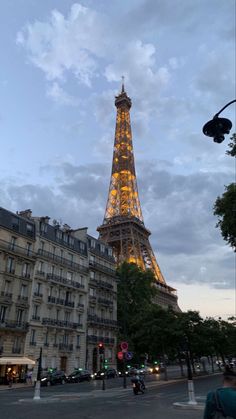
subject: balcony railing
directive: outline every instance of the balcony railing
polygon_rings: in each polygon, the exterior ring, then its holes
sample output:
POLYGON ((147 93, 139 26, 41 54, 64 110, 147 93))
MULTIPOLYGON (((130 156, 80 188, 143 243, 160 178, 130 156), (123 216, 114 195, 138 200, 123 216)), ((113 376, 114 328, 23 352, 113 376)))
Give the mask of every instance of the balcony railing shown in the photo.
POLYGON ((101 305, 112 306, 113 304, 113 302, 114 301, 103 298, 98 298, 98 303, 103 304, 101 305))
POLYGON ((16 331, 27 332, 28 330, 29 324, 25 322, 21 322, 9 320, 3 320, 1 321, 0 322, 0 329, 6 329, 16 331))
POLYGON ((36 321, 40 321, 40 316, 34 315, 32 316, 32 320, 36 321))
POLYGON ((49 252, 42 249, 38 249, 38 255, 54 261, 59 264, 66 266, 72 269, 83 273, 87 273, 88 271, 88 267, 86 267, 78 263, 76 263, 70 260, 54 254, 54 253, 49 252))
POLYGON ((50 281, 55 281, 55 282, 76 288, 84 289, 85 288, 84 285, 81 284, 75 281, 71 280, 68 279, 55 274, 49 273, 47 273, 47 279, 52 280, 50 281))
POLYGON ((74 329, 81 328, 82 326, 82 324, 75 323, 73 322, 58 320, 57 319, 43 318, 42 320, 42 324, 47 325, 53 327, 65 328, 74 329))
POLYGON ((73 351, 73 344, 69 344, 59 343, 59 350, 62 351, 69 351, 67 352, 73 351))
POLYGON ((89 314, 91 315, 88 315, 88 322, 94 324, 98 324, 107 325, 112 327, 116 327, 118 326, 118 322, 114 320, 110 319, 100 318, 98 316, 89 314))
POLYGON ((103 342, 105 344, 114 344, 115 340, 114 338, 104 337, 99 336, 99 337, 95 335, 88 335, 87 338, 88 343, 94 343, 103 342))
POLYGON ((51 303, 65 306, 67 307, 74 308, 74 302, 68 301, 63 299, 50 296, 48 296, 48 302, 51 303))
POLYGON ((1 239, 0 242, 0 249, 6 250, 15 253, 13 254, 18 254, 26 257, 33 258, 36 256, 36 253, 26 248, 21 247, 10 242, 5 241, 1 239))
POLYGON ((99 263, 94 261, 90 261, 89 264, 91 266, 98 270, 111 275, 111 276, 116 277, 116 270, 99 263))
POLYGON ((26 296, 18 295, 18 301, 21 303, 27 304, 28 302, 28 296, 26 296))
POLYGON ((19 347, 13 347, 12 349, 12 353, 15 354, 20 354, 21 352, 21 348, 19 347))
POLYGON ((99 287, 112 290, 114 288, 113 285, 107 282, 100 280, 99 281, 98 279, 97 284, 99 287))
POLYGON ((12 293, 7 292, 3 291, 2 290, 0 295, 1 297, 1 301, 3 296, 3 299, 7 301, 11 301, 12 299, 12 293))
POLYGON ((37 298, 42 298, 43 296, 43 294, 36 291, 35 293, 34 291, 34 297, 37 298))

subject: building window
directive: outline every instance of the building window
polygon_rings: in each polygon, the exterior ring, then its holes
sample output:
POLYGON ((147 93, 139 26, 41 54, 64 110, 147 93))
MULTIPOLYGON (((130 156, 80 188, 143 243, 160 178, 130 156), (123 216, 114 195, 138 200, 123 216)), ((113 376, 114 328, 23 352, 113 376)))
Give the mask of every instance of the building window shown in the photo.
POLYGON ((10 246, 10 250, 14 250, 16 244, 17 238, 13 236, 11 238, 10 246))
POLYGON ((71 236, 69 236, 69 244, 70 246, 74 246, 74 238, 71 236))
POLYGON ((68 322, 70 321, 71 313, 69 312, 65 312, 64 316, 64 320, 68 322))
POLYGON ((35 292, 38 296, 41 292, 41 290, 42 284, 38 282, 35 284, 35 292))
POLYGON ((19 231, 19 218, 15 217, 16 216, 12 216, 12 228, 17 231, 19 231))
POLYGON ((95 272, 94 271, 90 271, 90 277, 91 279, 95 279, 95 272))
POLYGON ((31 330, 30 339, 30 344, 33 345, 31 344, 35 345, 36 341, 36 330, 34 329, 31 330))
POLYGON ((7 280, 5 282, 4 288, 4 292, 5 294, 9 294, 11 291, 11 282, 7 280))
POLYGON ((27 297, 28 291, 27 287, 28 288, 26 284, 21 284, 20 297, 27 297))
POLYGON ((41 233, 45 233, 43 234, 47 233, 48 229, 48 225, 45 223, 41 222, 40 229, 41 233))
POLYGON ((32 251, 32 243, 27 242, 26 247, 28 257, 29 256, 31 255, 32 251))
POLYGON ((82 242, 80 242, 80 248, 83 252, 85 249, 85 244, 82 242))
POLYGON ((7 307, 5 306, 0 306, 0 322, 2 323, 4 322, 6 317, 7 307))
POLYGON ((64 233, 63 236, 63 242, 66 243, 68 242, 68 235, 64 233))
POLYGON ((77 335, 76 342, 76 346, 79 347, 80 347, 80 335, 77 335))
POLYGON ((104 244, 100 244, 100 250, 103 254, 105 252, 105 248, 104 244))
POLYGON ((80 314, 78 314, 78 323, 79 325, 82 324, 82 315, 80 314))
POLYGON ((112 257, 113 255, 112 248, 109 247, 108 250, 108 255, 112 257))
POLYGON ((94 288, 90 288, 89 291, 89 295, 92 296, 96 296, 96 290, 94 288))
POLYGON ((40 249, 43 253, 44 249, 45 243, 42 241, 40 243, 40 249))
POLYGON ((73 273, 68 271, 67 274, 67 280, 70 281, 71 281, 73 277, 73 273))
POLYGON ((59 273, 60 278, 64 277, 63 276, 63 269, 61 267, 59 273))
POLYGON ((34 226, 31 224, 27 223, 26 226, 26 232, 28 236, 33 236, 34 232, 34 226))
POLYGON ((14 258, 10 257, 8 257, 7 264, 7 272, 10 273, 15 273, 14 264, 14 258))
POLYGON ((30 276, 30 265, 28 263, 24 263, 22 269, 22 276, 26 278, 29 278, 30 276))
POLYGON ((89 263, 90 262, 92 264, 94 264, 95 260, 95 257, 92 255, 90 255, 89 263))
POLYGON ((96 247, 96 243, 95 240, 92 239, 91 242, 91 248, 95 248, 96 247))
POLYGON ((16 319, 17 323, 21 324, 24 320, 24 310, 22 309, 18 309, 17 312, 16 319))
POLYGON ((39 261, 38 267, 38 271, 41 273, 45 272, 44 271, 44 263, 41 261, 39 261))
POLYGON ((49 334, 47 331, 44 336, 44 345, 47 346, 48 346, 49 342, 49 334))
POLYGON ((38 305, 34 305, 33 308, 33 317, 34 319, 38 319, 39 317, 39 306, 38 305))

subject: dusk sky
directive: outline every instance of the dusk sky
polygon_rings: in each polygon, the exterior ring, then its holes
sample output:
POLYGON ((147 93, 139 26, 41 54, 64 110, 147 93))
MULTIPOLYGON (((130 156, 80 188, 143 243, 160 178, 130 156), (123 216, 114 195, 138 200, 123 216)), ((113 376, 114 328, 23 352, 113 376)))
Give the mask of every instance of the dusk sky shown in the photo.
MULTIPOLYGON (((224 192, 224 186, 235 181, 235 160, 225 154, 230 136, 221 145, 202 135, 202 126, 229 101, 235 99, 235 0, 92 0, 76 2, 71 0, 6 0, 0 4, 0 40, 2 55, 0 70, 0 206, 15 212, 29 207, 35 216, 47 215, 68 224, 73 228, 87 226, 90 234, 97 237, 96 227, 103 222, 110 178, 116 115, 114 98, 121 90, 121 76, 125 75, 125 89, 132 100, 131 119, 138 186, 145 226, 152 231, 150 240, 166 282, 178 290, 179 304, 182 310, 199 310, 202 316, 221 316, 225 318, 236 313, 235 274, 235 253, 222 239, 219 229, 215 228, 217 220, 213 215, 213 206, 217 196, 224 192)), ((232 133, 236 131, 235 105, 231 105, 221 114, 233 122, 232 133)))

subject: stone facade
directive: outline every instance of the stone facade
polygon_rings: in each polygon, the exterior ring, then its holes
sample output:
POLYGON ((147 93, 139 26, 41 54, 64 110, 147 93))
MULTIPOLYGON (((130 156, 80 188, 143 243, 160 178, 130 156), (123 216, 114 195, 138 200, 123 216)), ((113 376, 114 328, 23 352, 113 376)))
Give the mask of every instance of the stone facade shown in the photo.
POLYGON ((115 265, 110 247, 87 235, 87 229, 72 230, 68 225, 61 226, 55 221, 51 224, 49 217, 34 217, 29 209, 16 214, 0 207, 0 370, 0 376, 3 382, 7 367, 3 360, 14 357, 20 362, 14 367, 17 378, 22 378, 27 367, 20 364, 24 356, 37 362, 42 347, 42 365, 43 369, 56 368, 69 373, 75 368, 87 368, 95 372, 102 364, 97 350, 98 342, 103 341, 105 348, 105 356, 110 366, 116 367, 116 334, 117 326, 115 265))

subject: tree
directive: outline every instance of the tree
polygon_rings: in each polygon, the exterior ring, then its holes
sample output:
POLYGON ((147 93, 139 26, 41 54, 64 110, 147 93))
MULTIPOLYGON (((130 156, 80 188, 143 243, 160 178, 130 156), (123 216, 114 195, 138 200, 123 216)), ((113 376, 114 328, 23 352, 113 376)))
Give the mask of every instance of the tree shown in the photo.
MULTIPOLYGON (((216 201, 214 205, 214 215, 218 216, 218 221, 215 227, 219 227, 221 230, 221 234, 223 238, 234 250, 236 253, 236 183, 234 182, 225 187, 225 191, 221 197, 217 197, 216 201)), ((236 133, 231 138, 232 142, 229 145, 229 149, 227 152, 227 154, 235 158, 236 156, 236 133)))

